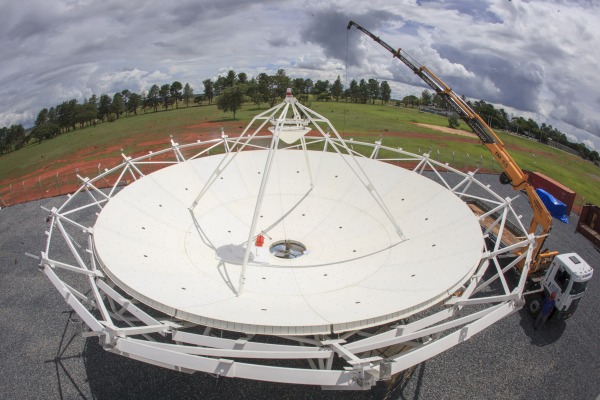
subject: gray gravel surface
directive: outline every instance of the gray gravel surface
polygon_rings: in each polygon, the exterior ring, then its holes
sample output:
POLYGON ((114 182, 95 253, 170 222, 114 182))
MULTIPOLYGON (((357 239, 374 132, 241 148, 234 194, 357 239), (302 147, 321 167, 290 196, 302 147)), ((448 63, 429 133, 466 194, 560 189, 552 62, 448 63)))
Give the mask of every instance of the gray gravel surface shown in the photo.
MULTIPOLYGON (((600 254, 589 242, 575 233, 576 215, 569 225, 556 221, 547 247, 564 252, 576 251, 594 267, 596 273, 574 317, 565 322, 550 321, 541 330, 533 331, 531 318, 523 311, 507 317, 466 342, 419 365, 408 380, 391 385, 381 383, 369 392, 323 392, 320 388, 267 383, 225 378, 217 379, 204 374, 189 375, 156 367, 105 352, 99 345, 96 338, 83 338, 80 334, 80 322, 44 275, 38 269, 35 260, 25 256, 26 252, 37 254, 44 247, 45 213, 39 205, 50 207, 64 203, 65 197, 27 203, 0 210, 0 371, 0 399, 151 399, 283 398, 290 399, 376 399, 386 397, 395 399, 597 399, 600 392, 600 254)), ((487 180, 504 195, 514 197, 516 193, 497 185, 497 176, 479 176, 479 180, 487 180)), ((516 205, 524 215, 529 215, 527 203, 522 195, 516 205)))

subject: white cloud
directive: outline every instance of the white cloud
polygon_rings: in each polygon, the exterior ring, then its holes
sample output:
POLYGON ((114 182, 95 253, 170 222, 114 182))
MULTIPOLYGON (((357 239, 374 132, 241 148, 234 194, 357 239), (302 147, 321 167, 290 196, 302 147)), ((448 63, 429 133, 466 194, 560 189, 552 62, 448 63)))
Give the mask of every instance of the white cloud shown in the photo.
POLYGON ((0 127, 8 127, 12 125, 16 125, 20 123, 25 120, 31 120, 35 118, 30 110, 18 113, 13 111, 9 111, 0 113, 0 127))
MULTIPOLYGON (((339 75, 344 79, 376 78, 389 81, 397 98, 409 93, 410 84, 421 84, 408 69, 402 72, 382 49, 356 30, 346 31, 347 20, 354 19, 394 46, 400 46, 439 75, 456 91, 469 97, 520 109, 546 119, 558 121, 581 140, 600 148, 600 120, 598 113, 597 44, 600 40, 600 4, 592 1, 548 0, 446 0, 442 2, 425 0, 336 0, 329 2, 318 0, 274 0, 249 3, 242 0, 203 1, 185 0, 171 3, 154 0, 107 1, 91 0, 30 0, 26 2, 6 2, 0 15, 0 46, 3 50, 0 72, 0 126, 12 123, 31 124, 40 109, 74 98, 79 99, 126 89, 135 91, 174 81, 190 82, 197 93, 203 92, 201 81, 232 69, 254 76, 261 72, 272 73, 284 67, 289 75, 332 80, 339 75)), ((417 87, 412 92, 418 94, 423 88, 417 87)))
POLYGON ((99 94, 100 93, 113 94, 121 91, 125 89, 138 93, 149 88, 154 84, 163 83, 170 83, 174 80, 171 75, 158 71, 148 72, 133 68, 109 72, 102 75, 96 80, 95 86, 99 94))
POLYGON ((592 140, 586 139, 585 138, 582 142, 588 149, 593 150, 598 150, 600 149, 596 148, 595 144, 592 140))

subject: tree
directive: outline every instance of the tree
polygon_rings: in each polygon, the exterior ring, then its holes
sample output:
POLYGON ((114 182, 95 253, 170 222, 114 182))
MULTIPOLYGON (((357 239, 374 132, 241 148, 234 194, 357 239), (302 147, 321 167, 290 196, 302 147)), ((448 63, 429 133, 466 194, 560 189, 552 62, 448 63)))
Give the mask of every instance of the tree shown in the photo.
POLYGON ((387 81, 382 81, 380 87, 381 90, 380 97, 382 101, 382 106, 385 102, 387 105, 387 103, 391 98, 391 88, 388 83, 387 81))
POLYGON ((275 75, 271 77, 271 83, 269 99, 269 103, 271 107, 274 105, 277 99, 284 99, 287 88, 291 87, 291 80, 286 74, 285 69, 279 69, 275 75))
POLYGON ((88 100, 86 106, 85 115, 86 113, 87 120, 89 125, 96 125, 96 123, 98 112, 98 99, 97 97, 94 93, 88 100))
POLYGON ((183 85, 178 81, 174 81, 171 85, 169 89, 169 92, 171 100, 175 102, 176 107, 178 110, 178 102, 181 98, 181 92, 183 88, 183 85))
POLYGON ((305 90, 304 94, 308 95, 311 93, 314 86, 314 84, 312 80, 310 79, 305 79, 304 82, 304 86, 305 90))
POLYGON ((271 107, 273 106, 278 99, 282 99, 285 95, 287 88, 292 87, 292 81, 286 74, 284 69, 279 69, 275 75, 270 76, 264 73, 259 74, 257 79, 258 89, 258 94, 255 95, 260 97, 261 101, 267 101, 271 107))
POLYGON ((154 112, 156 112, 159 104, 160 104, 160 89, 158 85, 154 84, 150 89, 147 96, 147 101, 149 106, 151 106, 154 110, 154 112))
POLYGON ((253 96, 253 102, 258 105, 262 102, 268 102, 270 97, 270 93, 272 84, 272 78, 265 73, 259 73, 257 80, 257 87, 256 92, 253 96))
POLYGON ((127 103, 127 111, 128 113, 132 113, 137 116, 137 109, 141 106, 143 105, 143 100, 142 96, 136 93, 131 93, 129 96, 129 100, 127 103))
POLYGON ((209 105, 213 103, 212 102, 214 95, 214 87, 213 82, 209 79, 207 79, 203 81, 204 89, 204 95, 207 100, 209 105))
POLYGON ((124 105, 124 109, 127 117, 129 113, 129 104, 131 93, 129 90, 125 89, 126 90, 121 91, 121 95, 124 105))
POLYGON ((162 103, 165 110, 167 110, 169 105, 170 99, 170 86, 169 84, 165 84, 160 87, 159 96, 160 94, 160 99, 162 103))
POLYGON ((309 79, 300 78, 296 78, 291 81, 291 87, 293 95, 301 102, 307 102, 308 98, 309 88, 312 87, 312 81, 309 79))
POLYGON ((7 140, 8 132, 8 128, 4 127, 0 128, 0 154, 3 154, 10 151, 10 149, 7 140))
POLYGON ((56 137, 60 132, 60 126, 50 122, 46 122, 41 124, 34 127, 30 134, 32 138, 37 140, 38 144, 42 142, 43 140, 47 140, 56 137))
POLYGON ((22 148, 26 143, 27 139, 24 128, 21 124, 16 125, 12 125, 8 128, 4 127, 0 130, 0 153, 8 152, 22 148))
POLYGON ((248 82, 248 78, 246 73, 242 72, 237 75, 237 82, 241 84, 247 84, 248 82))
POLYGON ((57 118, 58 124, 63 131, 67 131, 71 129, 75 129, 76 121, 76 111, 77 99, 72 99, 64 102, 57 106, 57 118))
POLYGON ((237 79, 237 75, 234 70, 229 70, 226 77, 225 78, 225 84, 224 88, 227 88, 232 87, 238 82, 237 79))
POLYGON ((369 87, 367 83, 364 79, 361 79, 358 85, 359 93, 359 99, 360 103, 365 104, 366 104, 369 98, 369 87))
POLYGON ((204 95, 195 95, 194 98, 194 103, 198 105, 198 106, 201 105, 202 101, 204 101, 205 97, 204 95))
POLYGON ((10 151, 10 150, 9 146, 7 142, 8 129, 9 128, 4 127, 0 128, 0 154, 3 154, 10 151))
POLYGON ((121 114, 126 111, 125 110, 125 104, 122 97, 121 93, 115 93, 113 97, 112 102, 111 110, 115 115, 117 119, 119 119, 121 114))
POLYGON ((103 93, 100 97, 98 108, 98 117, 103 121, 108 118, 109 115, 111 111, 111 103, 112 103, 111 99, 108 95, 104 94, 103 93))
POLYGON ((375 100, 379 98, 380 96, 380 88, 379 83, 377 80, 373 79, 369 79, 368 82, 368 95, 371 100, 372 100, 372 104, 375 104, 375 100))
POLYGON ((431 102, 433 106, 439 109, 448 109, 447 104, 443 97, 436 93, 434 93, 432 98, 432 102, 431 102))
POLYGON ((260 107, 260 103, 263 101, 263 97, 261 93, 260 94, 259 86, 258 82, 256 78, 252 78, 248 83, 246 86, 247 87, 246 91, 246 95, 249 97, 252 102, 253 103, 257 105, 257 107, 260 107))
POLYGON ((97 116, 97 108, 94 103, 89 102, 88 100, 84 100, 84 103, 80 105, 76 105, 75 115, 75 119, 77 123, 79 123, 81 129, 85 128, 85 124, 91 125, 97 116))
POLYGON ((10 130, 12 133, 10 134, 14 137, 15 143, 15 150, 17 150, 21 148, 27 144, 28 139, 25 133, 25 130, 21 123, 16 125, 11 125, 10 130))
POLYGON ((217 108, 225 112, 229 111, 233 112, 233 118, 235 119, 236 112, 240 109, 243 103, 244 99, 244 93, 245 85, 237 85, 225 89, 217 99, 217 108))
POLYGON ((318 80, 314 85, 314 87, 312 91, 313 95, 318 97, 320 95, 324 93, 329 93, 330 88, 331 84, 328 80, 322 81, 323 80, 318 80))
POLYGON ((453 129, 457 129, 459 127, 459 123, 458 118, 454 115, 452 114, 448 116, 448 127, 453 129))
POLYGON ((502 108, 500 108, 497 113, 497 119, 498 127, 502 129, 507 129, 509 125, 509 118, 507 112, 502 108))
POLYGON ((184 88, 183 91, 183 98, 186 104, 186 107, 189 107, 189 103, 190 99, 194 98, 194 93, 192 88, 189 83, 186 83, 184 88))
POLYGON ((428 90, 424 90, 421 95, 421 104, 428 106, 432 104, 432 95, 428 90))
POLYGON ((48 110, 46 107, 39 112, 37 117, 35 121, 35 126, 38 126, 48 122, 48 110))
POLYGON ((353 79, 350 83, 349 89, 350 93, 350 97, 352 101, 352 102, 356 103, 359 101, 360 95, 360 91, 359 86, 356 80, 353 79))
POLYGON ((410 96, 405 96, 402 101, 402 104, 403 102, 405 109, 409 105, 412 107, 416 105, 419 105, 420 101, 417 97, 413 95, 408 95, 410 96))
POLYGON ((337 78, 332 85, 330 90, 332 97, 336 99, 336 102, 339 102, 339 98, 342 96, 344 89, 339 75, 338 74, 337 78))
POLYGON ((306 89, 305 80, 304 78, 296 78, 292 80, 292 86, 293 94, 297 96, 301 94, 305 94, 306 89))
POLYGON ((50 122, 55 123, 56 125, 57 121, 56 107, 51 107, 48 111, 47 121, 50 122))
POLYGON ((218 76, 213 85, 214 91, 214 95, 217 96, 221 94, 223 90, 227 88, 227 78, 223 76, 218 76))
MULTIPOLYGON (((492 104, 486 103, 484 100, 474 101, 473 108, 490 127, 499 126, 499 119, 500 121, 499 115, 497 111, 492 104)), ((537 123, 536 125, 536 131, 537 129, 537 123)))

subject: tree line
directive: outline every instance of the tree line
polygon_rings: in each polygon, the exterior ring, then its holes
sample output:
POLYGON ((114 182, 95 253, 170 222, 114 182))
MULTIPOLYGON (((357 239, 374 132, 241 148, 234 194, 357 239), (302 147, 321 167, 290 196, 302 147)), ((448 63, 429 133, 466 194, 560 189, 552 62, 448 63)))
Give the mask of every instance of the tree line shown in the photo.
MULTIPOLYGON (((21 124, 0 128, 0 154, 20 149, 31 141, 42 142, 69 131, 95 125, 99 123, 115 121, 123 116, 136 116, 140 112, 144 113, 177 108, 181 105, 189 106, 191 101, 196 105, 215 103, 219 110, 233 113, 233 118, 244 102, 250 102, 260 107, 263 103, 272 106, 284 97, 287 88, 291 88, 295 96, 302 102, 307 102, 310 96, 318 101, 343 101, 362 104, 388 103, 391 99, 391 89, 387 81, 372 79, 351 80, 347 88, 343 85, 339 75, 335 81, 288 77, 283 68, 272 75, 261 73, 250 79, 246 73, 230 70, 224 75, 220 75, 214 80, 206 79, 202 82, 204 94, 195 94, 189 82, 184 85, 178 81, 161 85, 155 84, 146 91, 135 93, 125 89, 111 96, 107 94, 94 95, 80 103, 75 98, 49 108, 43 108, 37 115, 33 129, 26 131, 21 124)), ((520 117, 510 118, 503 108, 497 109, 491 104, 480 100, 474 102, 466 101, 491 127, 534 137, 545 144, 552 140, 577 150, 583 158, 596 162, 600 161, 597 151, 590 151, 584 144, 569 141, 564 133, 549 125, 520 117)), ((413 94, 395 102, 405 107, 428 106, 449 110, 443 98, 424 89, 419 98, 413 94)))
MULTIPOLYGON (((540 124, 531 118, 526 119, 520 116, 514 117, 510 117, 506 111, 502 108, 497 109, 493 105, 482 100, 474 101, 466 100, 463 95, 463 100, 476 112, 477 112, 488 125, 494 129, 500 129, 535 139, 542 143, 547 144, 551 141, 564 145, 578 152, 582 158, 589 160, 595 163, 600 162, 600 156, 597 151, 588 149, 583 143, 574 142, 570 141, 564 133, 551 125, 544 123, 540 124)), ((397 105, 403 105, 404 107, 429 106, 449 111, 450 107, 446 104, 444 99, 436 93, 432 93, 425 89, 419 98, 413 95, 404 97, 401 101, 397 101, 397 105)), ((456 118, 449 117, 449 126, 454 127, 458 126, 458 121, 454 122, 456 118)))
POLYGON ((339 75, 333 83, 327 80, 317 80, 287 77, 285 70, 280 69, 273 76, 263 73, 251 78, 244 72, 236 73, 233 69, 224 75, 219 75, 215 80, 207 79, 203 81, 203 94, 195 94, 189 82, 184 85, 178 81, 162 85, 154 84, 146 91, 135 93, 127 89, 118 92, 111 96, 107 94, 93 95, 80 103, 77 99, 68 100, 49 108, 44 108, 38 112, 33 129, 26 131, 21 124, 0 128, 0 154, 19 149, 33 141, 39 143, 70 131, 83 128, 105 122, 112 122, 124 116, 136 116, 140 112, 144 113, 177 108, 181 105, 189 106, 192 101, 196 106, 206 102, 210 105, 216 102, 217 107, 226 112, 233 112, 233 118, 244 102, 249 101, 259 106, 264 103, 272 106, 284 96, 287 88, 291 88, 300 101, 307 101, 310 95, 318 101, 344 100, 359 103, 374 102, 381 99, 382 104, 387 103, 391 96, 391 89, 387 81, 379 82, 374 79, 356 81, 352 80, 349 88, 345 90, 339 75))
POLYGON ((286 88, 291 88, 295 96, 302 102, 307 102, 310 96, 319 101, 337 101, 344 100, 359 103, 375 102, 380 100, 383 105, 391 100, 391 89, 387 81, 378 82, 374 79, 356 81, 352 80, 348 89, 345 89, 339 76, 332 84, 329 80, 318 80, 314 82, 309 78, 291 78, 286 75, 285 70, 281 69, 273 76, 262 73, 248 81, 246 73, 237 74, 231 69, 226 76, 219 76, 214 83, 209 80, 204 80, 204 96, 210 105, 213 97, 217 97, 217 107, 225 112, 232 111, 234 119, 236 112, 247 99, 260 107, 260 104, 265 103, 272 107, 278 101, 285 96, 286 88))

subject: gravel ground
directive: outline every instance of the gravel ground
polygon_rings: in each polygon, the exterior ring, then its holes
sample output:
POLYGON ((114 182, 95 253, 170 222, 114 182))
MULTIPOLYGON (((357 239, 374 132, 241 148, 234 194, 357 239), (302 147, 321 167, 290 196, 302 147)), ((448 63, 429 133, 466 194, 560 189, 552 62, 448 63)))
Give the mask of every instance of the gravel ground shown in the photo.
MULTIPOLYGON (((39 206, 53 207, 65 202, 63 197, 27 203, 0 210, 0 399, 88 399, 163 398, 167 399, 270 398, 378 399, 387 396, 392 399, 597 399, 600 393, 600 277, 593 278, 575 316, 566 322, 549 321, 541 330, 533 331, 531 318, 523 311, 507 317, 466 342, 417 366, 410 379, 394 386, 381 383, 369 392, 323 392, 320 388, 267 383, 225 378, 217 379, 204 374, 189 375, 156 367, 105 352, 99 345, 96 338, 82 338, 80 333, 81 324, 45 276, 37 269, 35 260, 25 256, 26 252, 37 254, 44 247, 45 213, 39 206)), ((564 252, 577 252, 600 273, 600 253, 582 237, 574 233, 576 215, 569 225, 556 221, 547 247, 564 252)), ((497 176, 484 176, 478 178, 490 183, 506 196, 516 196, 510 189, 497 187, 497 176)), ((526 200, 521 196, 517 205, 524 215, 528 215, 526 200)))

